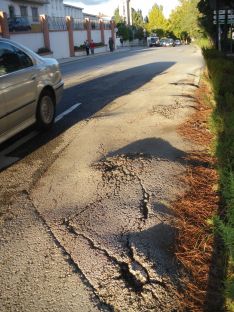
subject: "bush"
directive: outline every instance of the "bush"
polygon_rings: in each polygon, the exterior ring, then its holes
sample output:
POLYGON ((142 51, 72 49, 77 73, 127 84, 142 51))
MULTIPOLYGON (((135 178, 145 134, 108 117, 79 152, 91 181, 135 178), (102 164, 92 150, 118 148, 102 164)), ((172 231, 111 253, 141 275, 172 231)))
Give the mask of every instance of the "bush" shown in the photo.
POLYGON ((95 43, 95 47, 102 47, 107 46, 102 42, 97 42, 99 43, 95 43))
POLYGON ((45 47, 42 47, 38 49, 37 54, 52 53, 53 53, 51 50, 45 47))
MULTIPOLYGON (((80 52, 85 51, 85 45, 83 44, 79 46, 74 46, 74 51, 76 52, 80 52)), ((97 42, 99 43, 94 43, 95 45, 95 47, 102 47, 107 46, 101 42, 97 42)))
POLYGON ((74 46, 74 51, 78 51, 76 52, 80 51, 84 51, 85 49, 85 45, 84 44, 79 46, 74 46))

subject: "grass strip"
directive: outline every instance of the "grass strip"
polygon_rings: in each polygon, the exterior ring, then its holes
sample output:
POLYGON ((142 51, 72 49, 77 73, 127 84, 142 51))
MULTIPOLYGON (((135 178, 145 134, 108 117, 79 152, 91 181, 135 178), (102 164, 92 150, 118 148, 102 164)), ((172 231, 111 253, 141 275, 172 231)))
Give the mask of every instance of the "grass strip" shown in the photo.
POLYGON ((187 172, 183 179, 188 188, 187 192, 173 204, 177 216, 176 225, 177 230, 176 252, 176 256, 186 273, 181 279, 183 287, 181 293, 181 304, 184 311, 191 311, 195 312, 208 311, 221 311, 223 305, 222 288, 221 282, 223 274, 223 265, 219 245, 210 222, 219 210, 218 177, 216 169, 216 158, 210 154, 210 147, 214 136, 209 129, 209 119, 212 113, 212 108, 210 104, 212 97, 212 90, 207 80, 204 75, 194 97, 195 110, 185 123, 180 126, 178 130, 183 137, 199 146, 198 150, 187 154, 186 158, 187 168, 187 172))
POLYGON ((222 238, 224 243, 228 261, 227 266, 227 272, 225 284, 225 293, 227 309, 229 311, 234 311, 234 60, 226 58, 223 54, 214 49, 205 47, 207 48, 203 48, 203 53, 207 66, 209 78, 212 85, 215 103, 213 110, 211 121, 211 126, 215 134, 215 152, 218 162, 219 188, 224 209, 223 213, 219 216, 215 217, 214 222, 215 229, 222 238))

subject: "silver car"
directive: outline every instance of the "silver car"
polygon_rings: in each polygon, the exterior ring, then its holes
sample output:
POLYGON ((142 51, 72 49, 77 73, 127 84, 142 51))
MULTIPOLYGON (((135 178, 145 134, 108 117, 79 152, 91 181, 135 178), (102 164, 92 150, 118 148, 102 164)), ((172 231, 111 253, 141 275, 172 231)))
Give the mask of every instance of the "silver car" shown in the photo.
POLYGON ((54 123, 56 104, 60 101, 62 94, 64 85, 58 63, 55 59, 45 59, 23 46, 9 40, 0 38, 0 143, 1 143, 32 124, 37 123, 38 128, 48 128, 54 123))

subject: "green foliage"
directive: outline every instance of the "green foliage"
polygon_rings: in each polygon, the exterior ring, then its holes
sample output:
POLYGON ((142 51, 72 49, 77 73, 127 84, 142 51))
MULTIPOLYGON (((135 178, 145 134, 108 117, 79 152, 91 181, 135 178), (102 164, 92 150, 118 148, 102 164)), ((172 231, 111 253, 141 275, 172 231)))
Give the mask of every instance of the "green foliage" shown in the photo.
POLYGON ((117 35, 125 41, 128 40, 132 41, 131 40, 133 39, 133 35, 132 28, 130 26, 126 25, 126 23, 124 22, 122 22, 118 24, 117 25, 118 30, 117 35))
POLYGON ((176 8, 171 14, 169 20, 164 17, 163 10, 163 6, 155 4, 149 13, 148 22, 146 25, 146 27, 149 33, 157 33, 161 37, 165 36, 175 38, 179 38, 185 41, 190 41, 190 38, 199 38, 203 37, 203 33, 201 28, 199 22, 201 15, 197 7, 199 0, 180 0, 180 4, 176 8))
POLYGON ((210 2, 207 0, 200 0, 198 3, 198 9, 201 14, 199 20, 199 24, 205 31, 207 35, 211 38, 213 38, 213 42, 215 38, 216 29, 215 25, 213 23, 213 11, 210 6, 210 2))
POLYGON ((156 35, 159 36, 161 38, 167 36, 165 34, 165 30, 160 28, 156 28, 158 29, 152 29, 151 32, 152 33, 158 34, 156 35))
POLYGON ((155 4, 149 13, 148 19, 149 21, 147 25, 147 29, 150 33, 151 32, 156 29, 161 29, 166 30, 167 28, 167 21, 163 13, 163 6, 158 6, 160 5, 155 4))
POLYGON ((204 50, 212 49, 213 47, 213 43, 207 36, 203 36, 203 37, 197 39, 196 42, 200 47, 204 50))
POLYGON ((171 14, 169 20, 169 29, 174 32, 176 36, 184 40, 186 40, 190 37, 191 38, 197 38, 202 37, 202 33, 201 29, 199 25, 199 20, 200 14, 197 7, 198 3, 199 0, 180 0, 180 4, 171 14))
POLYGON ((139 27, 132 27, 132 32, 134 36, 134 39, 137 39, 142 40, 144 37, 144 31, 143 29, 145 28, 139 27))
POLYGON ((234 87, 234 61, 225 58, 223 54, 214 49, 207 48, 202 50, 206 60, 206 61, 211 82, 212 82, 216 105, 213 113, 212 120, 216 135, 216 155, 218 159, 218 168, 220 184, 220 190, 226 210, 225 218, 216 217, 214 223, 217 230, 223 240, 229 260, 229 264, 227 270, 227 279, 225 283, 225 292, 229 311, 234 311, 234 227, 234 87))
POLYGON ((49 53, 53 53, 51 50, 45 47, 42 47, 38 49, 37 54, 44 54, 49 53))
POLYGON ((136 11, 137 10, 132 9, 133 22, 133 26, 126 25, 125 21, 123 21, 119 14, 119 9, 116 9, 114 13, 114 19, 116 23, 118 30, 117 35, 125 41, 128 40, 130 41, 134 39, 133 38, 137 39, 141 39, 140 40, 144 38, 144 26, 145 26, 143 17, 141 9, 136 11))
POLYGON ((119 8, 116 8, 114 12, 114 20, 116 25, 123 22, 123 21, 119 13, 119 8))
POLYGON ((144 21, 143 17, 142 12, 141 10, 135 11, 137 10, 132 9, 132 13, 133 23, 132 30, 135 39, 139 39, 140 40, 144 38, 144 21))
POLYGON ((144 23, 147 24, 149 23, 149 19, 147 15, 144 19, 144 23))
POLYGON ((132 14, 133 26, 138 27, 144 27, 144 21, 143 17, 142 12, 141 10, 137 10, 137 11, 134 9, 132 9, 132 14))

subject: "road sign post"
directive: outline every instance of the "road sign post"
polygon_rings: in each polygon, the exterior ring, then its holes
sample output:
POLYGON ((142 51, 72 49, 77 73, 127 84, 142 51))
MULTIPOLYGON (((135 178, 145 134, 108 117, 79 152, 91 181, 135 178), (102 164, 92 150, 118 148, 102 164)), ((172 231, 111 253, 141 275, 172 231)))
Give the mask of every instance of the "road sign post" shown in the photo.
MULTIPOLYGON (((219 4, 217 0, 216 3, 216 8, 213 13, 214 13, 213 18, 213 24, 216 25, 217 32, 216 33, 216 39, 218 50, 221 51, 221 25, 225 25, 223 30, 227 32, 228 25, 230 25, 231 29, 231 35, 232 37, 232 32, 234 21, 234 10, 219 10, 219 4)), ((231 51, 232 49, 232 39, 231 41, 231 51)))

